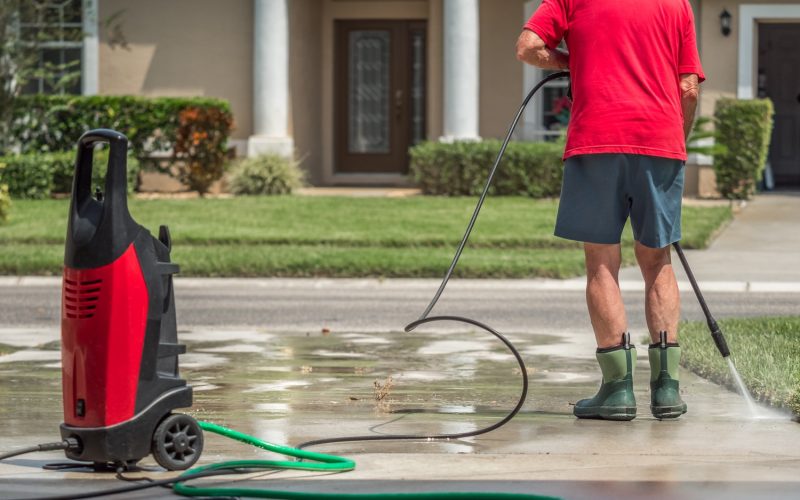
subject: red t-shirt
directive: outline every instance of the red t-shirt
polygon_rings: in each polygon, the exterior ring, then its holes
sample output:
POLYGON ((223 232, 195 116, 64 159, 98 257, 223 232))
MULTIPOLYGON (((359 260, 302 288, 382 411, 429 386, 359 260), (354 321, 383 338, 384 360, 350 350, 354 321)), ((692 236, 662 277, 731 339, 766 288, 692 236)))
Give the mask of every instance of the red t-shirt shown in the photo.
POLYGON ((687 0, 544 0, 524 27, 540 36, 549 48, 555 49, 564 38, 568 48, 573 100, 564 158, 580 154, 621 153, 638 154, 686 160, 686 153, 681 103, 680 74, 697 74, 702 82, 704 78, 697 49, 693 12, 687 0))

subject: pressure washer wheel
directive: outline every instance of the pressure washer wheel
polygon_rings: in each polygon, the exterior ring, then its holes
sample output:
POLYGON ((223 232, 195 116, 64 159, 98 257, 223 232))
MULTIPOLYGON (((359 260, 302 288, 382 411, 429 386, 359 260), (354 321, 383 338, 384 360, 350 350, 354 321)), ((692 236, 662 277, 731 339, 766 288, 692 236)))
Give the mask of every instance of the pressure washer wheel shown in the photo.
POLYGON ((188 415, 175 413, 169 415, 161 421, 154 432, 152 440, 152 454, 158 464, 168 470, 185 470, 192 466, 199 458, 203 448, 203 434, 196 420, 188 415))

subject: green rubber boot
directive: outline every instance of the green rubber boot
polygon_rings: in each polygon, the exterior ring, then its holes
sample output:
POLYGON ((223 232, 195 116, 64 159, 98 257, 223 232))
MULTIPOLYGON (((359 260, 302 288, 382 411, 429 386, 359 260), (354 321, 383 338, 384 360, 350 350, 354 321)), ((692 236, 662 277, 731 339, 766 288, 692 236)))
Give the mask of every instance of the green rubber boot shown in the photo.
POLYGON ((636 351, 630 343, 630 334, 625 332, 621 346, 597 350, 596 355, 603 377, 599 391, 594 397, 578 401, 575 405, 573 412, 576 417, 583 418, 614 420, 633 420, 636 415, 636 403, 633 388, 633 371, 636 361, 636 351))
POLYGON ((681 352, 680 347, 677 343, 667 343, 667 332, 660 332, 661 339, 659 343, 651 344, 648 352, 651 371, 650 387, 651 391, 651 409, 653 416, 659 419, 676 418, 687 412, 687 406, 680 396, 678 370, 681 352))

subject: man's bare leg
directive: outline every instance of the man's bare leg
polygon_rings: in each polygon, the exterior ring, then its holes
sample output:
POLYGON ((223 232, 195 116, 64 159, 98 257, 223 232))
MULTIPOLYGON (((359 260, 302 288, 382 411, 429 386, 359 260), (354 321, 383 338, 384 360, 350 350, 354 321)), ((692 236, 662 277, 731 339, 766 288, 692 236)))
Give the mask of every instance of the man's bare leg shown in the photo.
POLYGON ((641 244, 637 241, 635 245, 635 254, 645 282, 645 297, 646 319, 651 339, 653 343, 659 342, 659 332, 664 331, 668 332, 668 342, 677 342, 677 332, 680 313, 680 296, 674 271, 671 261, 670 246, 659 249, 651 248, 641 244))
POLYGON ((605 348, 619 345, 621 341, 621 335, 627 331, 627 319, 619 287, 618 276, 621 260, 620 244, 604 244, 584 243, 585 258, 587 275, 586 297, 591 321, 594 331, 598 347, 605 348))
POLYGON ((680 298, 677 283, 671 261, 670 246, 659 249, 649 248, 636 241, 635 254, 645 281, 646 305, 646 317, 653 345, 647 350, 651 371, 650 383, 651 391, 651 411, 656 418, 663 419, 676 418, 687 412, 687 406, 680 394, 678 365, 680 361, 681 352, 677 342, 677 332, 680 310, 680 298), (660 342, 660 332, 667 332, 666 345, 660 342))
POLYGON ((579 418, 595 418, 613 420, 632 420, 636 415, 637 410, 635 396, 633 390, 633 370, 636 363, 636 351, 631 345, 627 336, 622 336, 627 330, 627 321, 618 282, 618 275, 621 259, 620 244, 598 244, 584 243, 587 277, 586 297, 590 315, 598 346, 596 355, 602 374, 602 381, 596 396, 576 401, 572 414, 579 418))

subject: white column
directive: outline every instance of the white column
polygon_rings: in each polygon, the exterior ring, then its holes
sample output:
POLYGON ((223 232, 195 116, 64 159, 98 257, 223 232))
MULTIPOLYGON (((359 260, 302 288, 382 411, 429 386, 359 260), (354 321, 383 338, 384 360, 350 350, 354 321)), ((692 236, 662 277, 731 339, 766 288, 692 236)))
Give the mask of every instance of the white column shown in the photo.
POLYGON ((82 5, 83 9, 82 18, 84 36, 82 50, 82 95, 96 95, 99 90, 99 60, 98 17, 98 0, 83 0, 82 5))
POLYGON ((276 153, 290 158, 294 152, 293 140, 288 134, 289 78, 289 35, 288 0, 254 0, 254 53, 253 76, 254 91, 253 100, 254 122, 254 135, 248 139, 248 157, 266 153, 276 153))
MULTIPOLYGON (((542 99, 538 97, 528 104, 523 116, 522 137, 529 141, 542 138, 535 133, 541 128, 542 104, 542 99)), ((533 87, 537 83, 543 78, 543 71, 529 64, 519 63, 523 65, 523 77, 522 98, 526 97, 529 92, 533 87)), ((533 0, 525 2, 523 9, 523 21, 519 24, 524 24, 533 14, 540 5, 542 0, 533 0)))
POLYGON ((444 102, 443 141, 479 139, 479 0, 444 0, 444 102))

